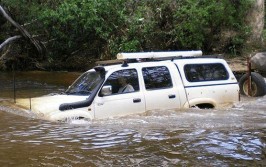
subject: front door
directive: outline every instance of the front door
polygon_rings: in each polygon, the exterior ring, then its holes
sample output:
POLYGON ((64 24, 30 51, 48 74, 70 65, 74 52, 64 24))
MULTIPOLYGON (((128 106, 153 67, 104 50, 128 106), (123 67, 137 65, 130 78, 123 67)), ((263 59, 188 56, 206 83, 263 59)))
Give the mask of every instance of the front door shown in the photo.
POLYGON ((101 95, 96 96, 94 103, 94 114, 95 118, 104 118, 111 117, 128 115, 133 114, 140 113, 145 111, 145 106, 144 95, 140 92, 139 83, 139 79, 138 74, 136 69, 124 69, 117 71, 113 72, 108 78, 104 84, 104 86, 111 86, 112 90, 112 94, 103 96, 101 95))

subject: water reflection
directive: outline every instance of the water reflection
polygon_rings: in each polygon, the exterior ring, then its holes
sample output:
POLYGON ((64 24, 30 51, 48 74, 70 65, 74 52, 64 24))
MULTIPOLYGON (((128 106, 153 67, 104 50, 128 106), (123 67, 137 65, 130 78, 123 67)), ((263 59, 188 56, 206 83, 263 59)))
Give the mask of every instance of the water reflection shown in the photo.
MULTIPOLYGON (((6 102, 9 97, 0 98, 0 162, 1 166, 264 166, 266 158, 266 97, 255 99, 251 99, 247 98, 230 109, 208 110, 191 109, 186 111, 153 111, 138 115, 128 116, 120 118, 113 118, 88 122, 81 120, 72 120, 67 123, 55 123, 37 119, 29 113, 25 114, 18 110, 10 107, 6 102)), ((53 89, 61 90, 61 85, 49 84, 47 85, 55 85, 53 89)), ((30 93, 36 90, 32 89, 30 93)))
MULTIPOLYGON (((46 72, 36 71, 32 71, 30 72, 15 72, 15 79, 16 97, 21 98, 34 97, 51 93, 51 92, 55 93, 62 92, 81 74, 79 73, 71 72, 73 73, 65 72, 46 72)), ((1 98, 6 97, 13 98, 14 96, 14 80, 13 73, 0 72, 0 96, 1 98)))

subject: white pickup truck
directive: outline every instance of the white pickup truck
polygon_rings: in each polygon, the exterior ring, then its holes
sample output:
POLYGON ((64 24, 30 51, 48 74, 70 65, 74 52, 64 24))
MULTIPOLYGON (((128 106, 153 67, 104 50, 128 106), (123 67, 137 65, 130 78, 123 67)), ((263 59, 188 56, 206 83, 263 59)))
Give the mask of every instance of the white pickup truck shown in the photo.
POLYGON ((203 57, 201 51, 178 51, 174 52, 152 52, 130 53, 119 53, 117 56, 117 61, 111 62, 107 62, 107 65, 101 65, 89 70, 81 75, 68 89, 65 94, 51 95, 33 98, 31 100, 27 99, 23 99, 17 100, 17 104, 28 111, 30 110, 45 119, 53 121, 64 121, 70 118, 91 120, 124 115, 143 113, 150 110, 178 110, 197 106, 200 108, 214 108, 232 104, 239 101, 239 88, 238 83, 234 75, 225 60, 218 58, 203 57))

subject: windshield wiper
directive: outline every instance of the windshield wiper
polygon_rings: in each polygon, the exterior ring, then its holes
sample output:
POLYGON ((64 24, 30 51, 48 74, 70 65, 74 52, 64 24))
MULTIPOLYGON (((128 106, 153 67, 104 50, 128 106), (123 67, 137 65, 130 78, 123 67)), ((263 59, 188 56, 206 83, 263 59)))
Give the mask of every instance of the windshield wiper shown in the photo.
POLYGON ((70 92, 66 92, 67 95, 90 95, 91 93, 91 91, 85 90, 79 90, 81 91, 70 92))
POLYGON ((80 94, 84 95, 83 94, 87 95, 88 93, 88 95, 91 94, 91 91, 86 90, 82 90, 76 93, 80 94))

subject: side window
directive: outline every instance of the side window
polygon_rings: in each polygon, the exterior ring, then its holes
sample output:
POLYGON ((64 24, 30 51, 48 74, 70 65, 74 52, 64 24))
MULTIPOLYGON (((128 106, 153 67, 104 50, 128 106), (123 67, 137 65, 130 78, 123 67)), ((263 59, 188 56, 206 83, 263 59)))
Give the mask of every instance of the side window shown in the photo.
POLYGON ((104 86, 108 85, 112 86, 112 94, 128 93, 131 92, 139 91, 139 86, 137 70, 135 69, 124 69, 126 70, 121 70, 114 72, 109 76, 104 85, 104 86))
POLYGON ((229 75, 226 69, 223 64, 217 63, 213 63, 215 64, 189 64, 184 66, 184 68, 186 79, 190 82, 197 82, 208 81, 227 80, 229 77, 229 75))
POLYGON ((148 67, 142 68, 143 78, 144 76, 145 87, 147 90, 154 89, 159 89, 168 88, 172 87, 172 82, 170 74, 168 68, 164 66, 158 66, 156 67, 148 67))

